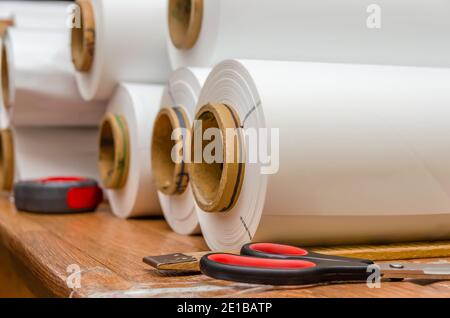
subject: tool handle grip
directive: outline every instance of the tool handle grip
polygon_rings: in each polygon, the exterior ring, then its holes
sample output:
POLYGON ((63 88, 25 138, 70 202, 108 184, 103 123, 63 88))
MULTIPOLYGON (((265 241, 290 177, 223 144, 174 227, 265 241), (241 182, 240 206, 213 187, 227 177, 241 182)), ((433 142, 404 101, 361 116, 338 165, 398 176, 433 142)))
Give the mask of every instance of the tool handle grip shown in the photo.
POLYGON ((200 261, 200 269, 202 273, 210 277, 218 279, 245 283, 275 285, 308 285, 326 282, 343 281, 357 281, 366 280, 370 274, 367 269, 368 265, 363 263, 341 263, 325 261, 317 262, 302 260, 298 259, 288 260, 265 258, 227 254, 216 254, 214 253, 203 256, 200 261))
POLYGON ((103 200, 103 194, 96 180, 79 177, 53 177, 43 179, 23 181, 17 182, 14 186, 14 200, 17 210, 30 212, 43 213, 77 213, 94 211, 103 200))

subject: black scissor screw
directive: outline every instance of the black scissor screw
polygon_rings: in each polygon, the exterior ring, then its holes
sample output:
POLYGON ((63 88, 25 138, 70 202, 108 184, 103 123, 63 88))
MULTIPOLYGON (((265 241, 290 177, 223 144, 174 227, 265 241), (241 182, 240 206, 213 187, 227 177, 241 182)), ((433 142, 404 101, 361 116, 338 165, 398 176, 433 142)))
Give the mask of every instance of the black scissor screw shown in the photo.
POLYGON ((404 265, 400 264, 390 264, 389 266, 394 269, 404 269, 404 265))

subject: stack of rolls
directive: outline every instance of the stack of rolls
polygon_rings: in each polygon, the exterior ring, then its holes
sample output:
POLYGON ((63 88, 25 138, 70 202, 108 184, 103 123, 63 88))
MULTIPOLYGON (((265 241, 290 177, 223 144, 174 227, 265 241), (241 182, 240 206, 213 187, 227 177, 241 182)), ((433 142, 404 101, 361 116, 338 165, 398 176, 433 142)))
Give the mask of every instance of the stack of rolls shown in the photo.
POLYGON ((197 219, 209 247, 214 250, 237 250, 246 242, 262 240, 304 244, 330 244, 443 239, 449 237, 450 207, 450 171, 445 164, 450 158, 446 118, 450 118, 445 106, 450 97, 445 85, 450 79, 450 44, 446 39, 450 24, 450 3, 434 0, 426 6, 419 0, 339 2, 324 0, 314 1, 272 0, 168 0, 168 46, 171 65, 176 74, 189 67, 214 67, 201 89, 194 115, 176 105, 185 104, 172 97, 169 83, 154 128, 152 144, 153 174, 166 220, 177 233, 192 234, 187 221, 193 198, 197 219), (195 161, 194 155, 211 149, 211 141, 221 142, 221 162, 195 161), (184 136, 176 133, 188 117, 191 125, 184 136), (217 129, 220 134, 211 138, 210 128, 217 129), (190 146, 190 163, 183 161, 190 146), (232 138, 227 139, 227 131, 233 132, 232 138))
POLYGON ((208 246, 214 250, 234 250, 249 242, 262 240, 304 244, 325 244, 442 239, 450 237, 450 156, 447 105, 450 101, 447 84, 450 80, 450 42, 446 40, 450 25, 450 4, 440 0, 430 0, 426 6, 419 0, 378 1, 286 0, 75 0, 75 6, 44 4, 49 18, 39 26, 37 17, 42 11, 11 6, 0 20, 16 26, 9 28, 1 43, 0 188, 10 189, 14 180, 70 174, 97 177, 101 180, 114 214, 121 218, 163 215, 173 231, 185 235, 203 233, 208 246), (213 160, 203 158, 209 152, 213 160))
POLYGON ((46 3, 43 8, 35 4, 18 4, 19 8, 12 7, 13 26, 9 27, 2 39, 1 56, 1 87, 2 130, 0 155, 2 190, 10 191, 14 181, 64 175, 98 178, 98 173, 96 168, 98 123, 105 110, 105 103, 99 102, 85 103, 78 91, 75 79, 75 70, 71 62, 68 38, 70 33, 66 23, 71 11, 69 6, 70 2, 64 3, 46 3))

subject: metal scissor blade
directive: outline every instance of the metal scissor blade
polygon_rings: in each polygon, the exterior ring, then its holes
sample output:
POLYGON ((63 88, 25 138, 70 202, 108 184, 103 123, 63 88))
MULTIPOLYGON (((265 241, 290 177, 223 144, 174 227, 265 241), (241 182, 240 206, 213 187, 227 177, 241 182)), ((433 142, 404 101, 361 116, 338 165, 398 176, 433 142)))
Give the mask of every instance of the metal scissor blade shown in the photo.
POLYGON ((404 263, 384 263, 382 264, 377 264, 380 269, 380 273, 383 278, 388 278, 401 279, 405 278, 418 279, 441 280, 450 280, 450 265, 442 264, 426 264, 404 263))

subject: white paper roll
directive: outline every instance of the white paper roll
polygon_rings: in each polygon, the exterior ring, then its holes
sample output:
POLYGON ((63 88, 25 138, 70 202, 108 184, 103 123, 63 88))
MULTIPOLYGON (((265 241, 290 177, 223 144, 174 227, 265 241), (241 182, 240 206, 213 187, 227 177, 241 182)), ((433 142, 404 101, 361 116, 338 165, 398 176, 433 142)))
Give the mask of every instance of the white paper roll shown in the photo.
POLYGON ((106 103, 101 102, 85 102, 80 95, 77 88, 75 78, 75 71, 71 62, 68 41, 68 30, 26 30, 14 28, 9 28, 5 37, 2 64, 2 85, 7 93, 3 98, 4 105, 8 105, 10 121, 12 126, 97 126, 103 115, 106 103))
MULTIPOLYGON (((225 104, 235 110, 244 128, 278 128, 280 137, 279 150, 279 171, 272 175, 263 175, 260 170, 267 164, 250 163, 247 143, 246 150, 245 172, 240 194, 234 207, 226 212, 209 213, 197 208, 201 228, 209 247, 215 250, 234 250, 249 241, 274 241, 304 244, 328 244, 384 241, 423 240, 450 238, 450 129, 448 123, 450 116, 450 92, 448 88, 450 69, 313 63, 303 62, 225 61, 214 68, 207 80, 199 98, 198 109, 205 104, 225 104)), ((194 172, 191 167, 191 181, 194 191, 205 184, 193 177, 194 172)), ((273 151, 271 159, 275 162, 277 152, 273 151)))
POLYGON ((70 15, 70 11, 69 6, 74 3, 67 1, 18 1, 0 1, 0 18, 7 17, 11 17, 14 21, 14 25, 19 28, 42 29, 60 29, 67 28, 70 15))
MULTIPOLYGON (((177 112, 182 111, 188 119, 184 126, 178 128, 191 128, 200 91, 209 73, 210 69, 193 68, 180 68, 173 73, 165 87, 161 102, 160 109, 163 110, 167 108, 172 109, 176 109, 177 112)), ((189 183, 182 193, 172 194, 166 194, 159 190, 158 195, 163 212, 166 220, 172 229, 177 233, 187 235, 200 233, 200 229, 194 206, 194 200, 189 183)), ((161 154, 162 149, 159 149, 159 153, 154 153, 158 160, 171 157, 171 153, 161 154)), ((165 136, 168 142, 171 140, 171 135, 173 128, 166 131, 170 133, 165 136)), ((160 129, 156 122, 154 127, 155 131, 160 129)), ((162 121, 166 122, 166 117, 162 121)))
MULTIPOLYGON (((127 81, 143 83, 162 83, 166 81, 170 73, 170 63, 167 55, 166 34, 167 4, 165 0, 92 0, 93 22, 95 35, 94 42, 90 44, 94 47, 87 50, 93 54, 92 65, 86 69, 77 73, 77 82, 82 96, 87 100, 104 100, 110 98, 117 84, 122 81, 127 81)), ((72 46, 76 45, 82 51, 83 44, 78 43, 72 36, 72 46)), ((82 35, 84 31, 93 34, 89 30, 80 30, 82 35)), ((82 13, 86 19, 87 12, 82 13)), ((84 41, 81 34, 79 40, 84 41)))
POLYGON ((172 7, 169 18, 170 31, 172 39, 168 39, 172 67, 188 66, 207 67, 229 58, 356 63, 423 66, 450 66, 450 43, 447 38, 450 27, 450 2, 443 0, 365 0, 353 1, 317 0, 313 1, 301 0, 170 0, 172 7), (176 50, 174 42, 181 48, 176 50))
POLYGON ((13 129, 14 155, 14 163, 16 170, 16 181, 57 176, 75 176, 88 177, 98 179, 97 160, 97 142, 98 128, 48 128, 22 127, 13 129))
MULTIPOLYGON (((158 201, 157 192, 152 181, 152 174, 150 160, 150 152, 151 134, 153 127, 153 123, 156 116, 163 91, 163 86, 154 85, 132 84, 125 83, 119 85, 117 90, 109 104, 106 114, 111 114, 114 116, 121 116, 123 119, 121 129, 127 136, 125 143, 126 155, 128 162, 128 172, 123 173, 125 177, 123 186, 109 189, 106 191, 113 213, 122 218, 135 217, 151 215, 161 215, 161 209, 158 201)), ((100 148, 100 157, 105 153, 107 158, 109 150, 100 148)), ((118 140, 113 140, 114 148, 117 149, 119 144, 118 140)), ((101 132, 101 140, 104 138, 101 132)))

